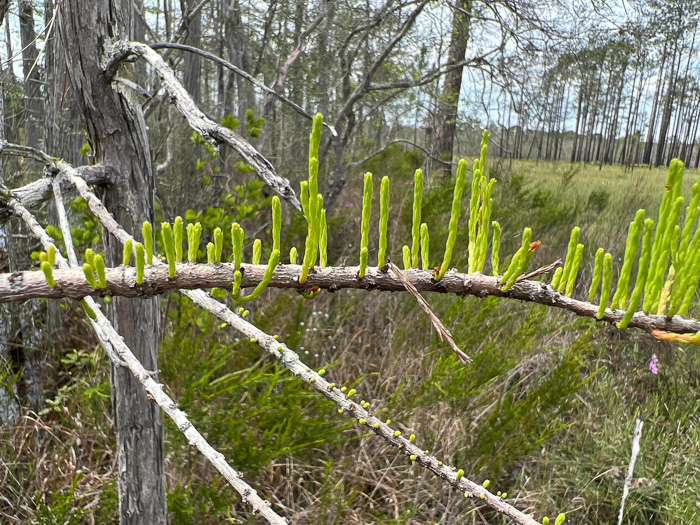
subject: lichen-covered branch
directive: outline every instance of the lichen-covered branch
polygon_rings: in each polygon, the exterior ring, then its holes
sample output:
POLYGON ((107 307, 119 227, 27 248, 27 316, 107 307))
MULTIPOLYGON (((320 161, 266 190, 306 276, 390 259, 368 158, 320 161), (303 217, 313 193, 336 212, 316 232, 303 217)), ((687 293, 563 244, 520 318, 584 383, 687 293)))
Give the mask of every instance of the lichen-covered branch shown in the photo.
MULTIPOLYGON (((237 491, 245 502, 252 506, 255 511, 265 517, 270 524, 287 524, 286 520, 275 513, 270 507, 269 503, 263 500, 252 487, 242 480, 239 474, 226 462, 225 457, 211 446, 189 420, 186 415, 151 376, 131 351, 95 302, 90 298, 88 304, 96 316, 91 322, 98 338, 110 357, 117 364, 125 364, 157 403, 174 422, 187 438, 190 444, 197 447, 200 451, 237 491), (113 355, 115 351, 119 358, 113 355)), ((29 211, 17 199, 10 199, 7 204, 17 215, 21 217, 46 249, 52 244, 51 239, 29 211)), ((56 253, 56 262, 59 268, 66 269, 70 266, 60 253, 56 253)))
POLYGON ((137 42, 119 42, 114 45, 112 58, 106 68, 105 73, 109 78, 113 77, 121 61, 132 54, 144 59, 151 65, 167 90, 171 100, 186 119, 191 127, 196 131, 206 140, 216 146, 220 143, 224 143, 238 152, 247 163, 254 167, 259 177, 285 200, 301 212, 301 206, 288 180, 278 175, 270 162, 250 144, 235 132, 210 120, 197 106, 193 99, 176 78, 175 74, 158 53, 148 46, 137 42))
MULTIPOLYGON (((94 290, 85 280, 81 269, 54 271, 57 288, 48 288, 41 272, 19 272, 12 274, 0 274, 0 302, 20 301, 36 297, 80 299, 87 296, 105 295, 135 297, 154 295, 177 289, 190 290, 201 288, 227 288, 232 285, 235 269, 233 264, 176 264, 176 278, 169 279, 167 266, 145 267, 143 286, 136 286, 136 268, 130 267, 106 268, 106 289, 94 290)), ((499 277, 450 271, 438 282, 433 281, 432 271, 414 269, 401 272, 418 291, 482 297, 495 296, 536 303, 565 310, 583 317, 597 318, 598 305, 568 297, 543 282, 525 280, 518 282, 508 291, 502 291, 499 277)), ((333 292, 345 289, 354 289, 405 292, 403 283, 391 272, 384 273, 375 267, 367 267, 365 277, 358 279, 359 266, 314 268, 303 285, 298 282, 301 265, 278 265, 268 287, 287 288, 307 291, 315 287, 333 292)), ((700 320, 648 314, 636 312, 628 325, 649 332, 656 330, 680 334, 700 332, 700 320)), ((263 279, 267 265, 254 265, 242 263, 241 288, 255 288, 263 279)), ((607 308, 601 320, 615 325, 624 317, 625 311, 607 308)))

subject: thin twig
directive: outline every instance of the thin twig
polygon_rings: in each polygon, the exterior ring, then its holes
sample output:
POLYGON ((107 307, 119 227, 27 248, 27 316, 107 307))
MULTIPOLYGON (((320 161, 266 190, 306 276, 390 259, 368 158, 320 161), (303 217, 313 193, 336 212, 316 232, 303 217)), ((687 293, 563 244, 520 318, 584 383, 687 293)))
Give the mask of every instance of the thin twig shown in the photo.
POLYGON ((393 262, 388 261, 388 266, 397 276, 401 281, 407 290, 415 299, 428 316, 431 322, 437 331, 440 339, 447 342, 462 362, 466 364, 472 361, 470 357, 461 350, 456 344, 450 332, 433 312, 428 303, 420 294, 418 291, 393 262))
MULTIPOLYGON (((258 88, 288 105, 298 113, 311 121, 314 117, 300 106, 264 84, 245 71, 216 55, 192 46, 173 43, 157 43, 149 45, 153 50, 164 49, 175 49, 185 51, 196 54, 215 62, 230 70, 250 82, 258 88)), ((324 126, 329 130, 333 137, 338 137, 337 132, 334 127, 324 121, 324 126)))

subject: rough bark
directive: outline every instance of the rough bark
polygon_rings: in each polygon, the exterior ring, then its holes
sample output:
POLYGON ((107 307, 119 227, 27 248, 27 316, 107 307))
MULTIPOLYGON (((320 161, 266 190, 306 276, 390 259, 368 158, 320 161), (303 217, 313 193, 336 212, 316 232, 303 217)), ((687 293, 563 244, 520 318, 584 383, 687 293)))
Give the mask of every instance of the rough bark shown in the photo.
POLYGON ((25 115, 25 144, 38 148, 43 137, 43 99, 41 93, 40 65, 37 60, 38 54, 34 24, 33 6, 31 0, 19 0, 19 15, 24 83, 25 115))
MULTIPOLYGON (((439 158, 443 162, 434 170, 445 176, 450 176, 452 168, 452 162, 459 101, 461 91, 463 67, 458 67, 446 73, 441 95, 438 100, 436 133, 433 156, 439 158)), ((452 32, 450 46, 447 59, 448 63, 456 63, 464 60, 468 42, 471 16, 472 0, 457 0, 457 7, 453 12, 452 32)))
MULTIPOLYGON (((131 1, 98 0, 87 3, 77 0, 64 1, 59 11, 58 30, 72 87, 75 91, 95 158, 114 169, 118 175, 114 184, 104 192, 105 203, 119 222, 132 230, 139 230, 143 220, 153 221, 153 202, 154 182, 145 125, 140 107, 115 90, 103 73, 101 62, 107 45, 115 39, 128 37, 127 30, 133 26, 131 1)), ((112 394, 119 466, 119 511, 121 524, 165 524, 167 514, 165 477, 163 467, 163 425, 160 409, 149 401, 138 380, 127 370, 112 367, 112 394)), ((146 369, 158 370, 157 346, 160 318, 157 297, 140 300, 117 298, 111 303, 109 312, 113 325, 146 369)), ((107 257, 111 264, 117 264, 121 257, 121 248, 117 240, 106 233, 104 237, 107 257)))

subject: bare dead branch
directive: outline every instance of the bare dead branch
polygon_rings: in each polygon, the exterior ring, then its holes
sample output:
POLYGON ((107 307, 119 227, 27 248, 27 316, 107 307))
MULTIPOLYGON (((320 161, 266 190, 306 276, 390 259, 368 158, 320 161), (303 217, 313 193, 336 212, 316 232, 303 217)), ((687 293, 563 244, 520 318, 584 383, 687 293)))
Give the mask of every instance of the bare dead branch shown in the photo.
POLYGON ((396 274, 403 284, 408 292, 413 296, 424 311, 425 311, 439 335, 440 339, 447 342, 464 365, 471 362, 471 358, 460 349, 456 344, 451 334, 438 317, 435 315, 427 301, 423 298, 410 281, 403 273, 393 262, 389 261, 388 265, 392 272, 396 274))
MULTIPOLYGON (((0 224, 4 223, 12 214, 7 204, 7 198, 12 197, 16 199, 28 209, 32 209, 50 198, 52 194, 51 187, 51 178, 45 177, 22 187, 7 191, 0 187, 0 224)), ((100 185, 111 184, 115 179, 116 175, 111 168, 99 164, 90 166, 83 166, 75 169, 75 174, 90 185, 100 185)), ((55 169, 53 159, 45 153, 37 149, 15 144, 3 143, 0 147, 0 155, 10 155, 33 159, 43 163, 51 170, 55 169)))
MULTIPOLYGON (((197 54, 215 62, 230 70, 236 74, 247 80, 260 89, 265 92, 291 107, 294 111, 308 119, 313 120, 313 116, 297 104, 275 91, 256 79, 250 74, 218 56, 195 47, 187 45, 171 43, 158 43, 150 45, 153 50, 164 49, 176 49, 197 54)), ((324 127, 326 127, 334 137, 337 137, 337 133, 334 127, 324 122, 324 127)))
POLYGON ((119 42, 114 44, 111 57, 105 69, 105 75, 109 78, 113 78, 121 62, 130 56, 136 56, 144 59, 153 67, 169 94, 171 100, 186 119, 192 128, 196 131, 207 141, 218 148, 218 143, 224 143, 239 153, 246 162, 254 167, 259 177, 281 197, 301 212, 301 206, 289 181, 278 175, 270 162, 248 142, 235 132, 210 120, 197 106, 192 98, 177 79, 173 71, 160 56, 151 48, 145 44, 136 42, 119 42))
MULTIPOLYGON (((211 446, 189 420, 186 415, 164 391, 126 345, 121 337, 101 311, 98 304, 91 299, 87 299, 88 304, 96 314, 96 319, 91 321, 98 338, 108 354, 113 360, 112 353, 113 349, 157 403, 174 422, 187 438, 190 444, 197 447, 200 451, 236 490, 241 496, 244 502, 252 506, 255 512, 260 513, 270 524, 287 524, 286 520, 275 513, 270 507, 269 503, 263 500, 252 487, 242 480, 239 473, 226 462, 225 457, 211 446)), ((8 204, 15 213, 21 217, 46 249, 52 242, 49 236, 27 209, 15 199, 10 199, 8 204)), ((66 269, 70 266, 63 256, 57 252, 56 261, 59 268, 66 269)), ((121 364, 118 359, 115 364, 121 364)))

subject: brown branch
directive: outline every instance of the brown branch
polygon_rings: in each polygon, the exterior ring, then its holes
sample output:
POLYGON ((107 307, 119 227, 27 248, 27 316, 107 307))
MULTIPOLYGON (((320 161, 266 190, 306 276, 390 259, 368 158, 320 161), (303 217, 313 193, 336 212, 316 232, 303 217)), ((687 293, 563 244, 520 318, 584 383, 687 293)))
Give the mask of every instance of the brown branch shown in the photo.
POLYGON ((259 177, 278 194, 295 208, 301 212, 301 206, 289 181, 278 175, 270 162, 248 142, 232 130, 216 123, 207 117, 197 106, 193 99, 177 79, 173 71, 166 63, 161 56, 146 44, 135 42, 116 42, 112 49, 112 55, 105 70, 106 78, 113 78, 121 62, 130 56, 137 56, 142 58, 152 66, 168 92, 171 100, 186 119, 191 127, 201 135, 203 139, 217 147, 219 143, 224 143, 236 151, 249 164, 254 167, 259 177))
MULTIPOLYGON (((380 420, 348 397, 338 388, 334 388, 322 377, 301 361, 296 353, 270 335, 260 330, 232 311, 225 305, 214 299, 201 290, 182 290, 182 293, 206 310, 213 314, 256 343, 277 359, 296 376, 337 405, 343 413, 347 413, 401 451, 405 455, 432 472, 469 497, 482 501, 491 508, 523 525, 535 525, 539 524, 532 517, 518 510, 498 496, 492 494, 480 485, 458 475, 456 467, 449 467, 432 455, 421 449, 395 429, 380 420)), ((81 179, 74 177, 76 187, 92 211, 100 220, 105 228, 122 243, 130 240, 135 244, 134 238, 119 225, 97 197, 90 191, 81 179)), ((154 269, 166 269, 166 265, 154 257, 154 269)), ((298 272, 291 278, 298 281, 298 272)), ((224 267, 228 265, 219 264, 212 267, 224 267)), ((67 168, 66 173, 72 168, 64 163, 67 168)), ((190 265, 195 269, 201 265, 190 265)), ((249 265, 247 269, 258 268, 249 265)))
MULTIPOLYGON (((194 427, 185 414, 152 377, 130 350, 121 337, 101 311, 98 304, 91 299, 85 300, 96 315, 96 319, 90 321, 100 342, 112 360, 114 350, 157 403, 173 421, 181 432, 186 436, 190 444, 197 447, 200 451, 236 490, 245 502, 251 505, 255 511, 265 517, 270 524, 287 524, 286 520, 275 513, 270 507, 269 503, 263 500, 252 487, 242 480, 241 475, 227 463, 224 456, 210 445, 198 430, 194 427)), ((46 250, 53 241, 29 211, 15 199, 10 199, 8 204, 13 211, 24 220, 32 232, 41 242, 46 250)), ((56 263, 59 268, 66 269, 70 266, 63 256, 56 252, 56 263)), ((123 362, 118 360, 114 363, 118 365, 123 362)))
POLYGON ((415 299, 428 316, 439 335, 440 339, 447 342, 464 365, 471 362, 471 358, 458 347, 449 331, 431 309, 427 301, 423 298, 410 281, 395 264, 389 261, 388 266, 397 276, 401 281, 406 289, 415 299))
MULTIPOLYGON (((176 278, 169 280, 166 266, 146 267, 143 286, 135 285, 135 267, 106 268, 107 288, 103 291, 95 291, 87 284, 80 270, 54 271, 57 286, 53 289, 44 283, 42 272, 19 272, 11 274, 0 274, 0 303, 18 301, 39 297, 79 299, 83 297, 104 295, 139 297, 161 294, 174 289, 191 290, 201 288, 229 288, 233 280, 234 269, 232 264, 178 264, 176 278)), ((402 272, 417 291, 483 297, 494 296, 536 303, 568 311, 582 317, 595 318, 598 310, 597 305, 565 296, 544 282, 526 280, 518 282, 507 292, 501 290, 500 277, 461 273, 450 269, 439 282, 434 282, 432 272, 413 269, 402 272)), ((405 292, 405 285, 393 273, 385 273, 374 267, 367 267, 365 278, 357 279, 358 266, 315 268, 303 285, 298 282, 301 265, 278 265, 269 287, 306 290, 316 287, 333 292, 343 289, 354 289, 405 292)), ((700 332, 700 320, 654 315, 636 312, 629 325, 650 333, 655 330, 679 334, 700 332)), ((262 281, 266 266, 243 263, 242 288, 254 287, 262 281)), ((607 308, 602 320, 615 325, 626 312, 607 308)))

